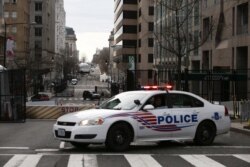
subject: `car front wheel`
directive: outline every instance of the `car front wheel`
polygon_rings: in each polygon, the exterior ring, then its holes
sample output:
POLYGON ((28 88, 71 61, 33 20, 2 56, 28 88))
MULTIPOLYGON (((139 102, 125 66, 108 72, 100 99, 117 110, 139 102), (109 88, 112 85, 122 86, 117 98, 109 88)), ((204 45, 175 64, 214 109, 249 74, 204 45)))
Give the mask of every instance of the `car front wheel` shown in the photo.
POLYGON ((111 127, 109 131, 108 132, 106 141, 106 145, 110 150, 117 151, 123 151, 129 148, 130 144, 132 140, 132 133, 130 128, 124 123, 120 123, 111 127))
POLYGON ((194 142, 199 145, 211 145, 213 142, 216 135, 216 129, 215 125, 211 122, 204 122, 200 124, 197 129, 195 137, 194 142))

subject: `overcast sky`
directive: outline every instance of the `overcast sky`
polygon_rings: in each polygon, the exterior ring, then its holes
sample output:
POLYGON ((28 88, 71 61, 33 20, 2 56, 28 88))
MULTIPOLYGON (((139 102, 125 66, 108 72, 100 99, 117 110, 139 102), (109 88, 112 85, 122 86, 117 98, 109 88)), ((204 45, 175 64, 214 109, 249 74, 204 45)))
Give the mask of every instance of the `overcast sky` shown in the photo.
POLYGON ((92 57, 96 50, 96 48, 102 49, 104 47, 108 47, 108 38, 113 27, 114 13, 113 11, 114 7, 114 0, 64 0, 64 6, 66 13, 66 26, 71 27, 74 29, 77 39, 77 48, 80 52, 80 57, 85 56, 87 59, 87 61, 91 61, 92 57))

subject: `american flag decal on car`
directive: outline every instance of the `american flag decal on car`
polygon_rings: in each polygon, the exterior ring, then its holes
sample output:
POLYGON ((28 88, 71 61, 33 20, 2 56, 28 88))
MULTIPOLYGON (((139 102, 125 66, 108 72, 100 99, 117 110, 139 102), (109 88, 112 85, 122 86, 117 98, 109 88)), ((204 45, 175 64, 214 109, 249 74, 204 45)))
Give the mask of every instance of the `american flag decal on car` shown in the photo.
POLYGON ((164 132, 177 131, 181 130, 181 129, 186 127, 193 126, 193 125, 182 126, 178 126, 174 124, 167 124, 161 125, 157 123, 157 117, 151 113, 149 112, 131 112, 133 113, 128 113, 116 114, 109 117, 107 118, 122 117, 130 117, 134 119, 140 123, 141 123, 142 127, 141 125, 140 129, 144 129, 142 128, 145 127, 152 130, 157 131, 164 132))

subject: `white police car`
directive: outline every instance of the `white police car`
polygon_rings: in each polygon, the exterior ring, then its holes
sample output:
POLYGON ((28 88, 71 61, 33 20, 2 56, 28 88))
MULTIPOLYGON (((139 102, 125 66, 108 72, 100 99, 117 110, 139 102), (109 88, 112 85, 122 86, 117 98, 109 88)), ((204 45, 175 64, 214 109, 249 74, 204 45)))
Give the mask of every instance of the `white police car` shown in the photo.
POLYGON ((132 141, 155 141, 178 140, 183 141, 188 140, 192 140, 199 145, 211 145, 216 135, 223 134, 229 132, 230 126, 230 119, 228 111, 224 105, 213 104, 202 98, 189 92, 177 91, 163 91, 159 90, 155 91, 142 91, 131 91, 118 94, 105 102, 97 109, 91 109, 68 114, 60 117, 54 125, 53 131, 55 138, 72 143, 75 146, 86 146, 90 144, 95 144, 104 143, 110 149, 114 151, 122 151, 128 149, 132 141))

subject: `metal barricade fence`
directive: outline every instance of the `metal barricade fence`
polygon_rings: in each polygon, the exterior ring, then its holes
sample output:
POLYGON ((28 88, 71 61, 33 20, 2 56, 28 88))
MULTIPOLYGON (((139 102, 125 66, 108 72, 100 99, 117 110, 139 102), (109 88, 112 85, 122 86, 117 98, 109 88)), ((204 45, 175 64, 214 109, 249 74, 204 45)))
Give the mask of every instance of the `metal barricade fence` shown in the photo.
POLYGON ((0 122, 25 122, 26 116, 26 97, 25 76, 25 70, 23 69, 20 69, 16 70, 5 70, 0 72, 0 122))

